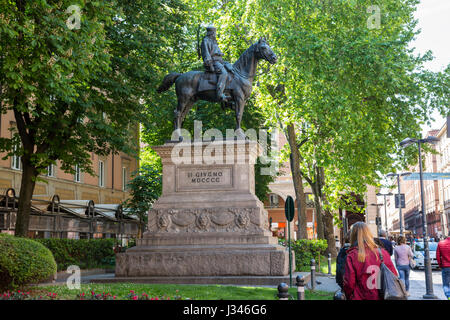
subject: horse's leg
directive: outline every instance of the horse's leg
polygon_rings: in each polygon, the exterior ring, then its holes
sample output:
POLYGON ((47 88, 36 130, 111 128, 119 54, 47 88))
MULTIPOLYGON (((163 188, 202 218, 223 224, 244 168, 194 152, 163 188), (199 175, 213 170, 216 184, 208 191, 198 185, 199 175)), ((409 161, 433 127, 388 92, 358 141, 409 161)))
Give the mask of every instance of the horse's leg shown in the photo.
POLYGON ((193 105, 196 101, 196 99, 190 98, 192 99, 188 99, 185 103, 183 109, 181 113, 181 121, 182 123, 189 112, 193 105))
POLYGON ((241 128, 241 123, 244 110, 245 102, 243 95, 237 94, 235 98, 235 106, 236 126, 236 134, 238 138, 244 138, 245 140, 245 135, 242 129, 241 128))
POLYGON ((182 119, 181 114, 182 116, 182 111, 184 107, 181 97, 178 97, 177 107, 174 111, 174 117, 175 115, 174 124, 174 129, 173 140, 175 141, 180 139, 181 135, 182 119))

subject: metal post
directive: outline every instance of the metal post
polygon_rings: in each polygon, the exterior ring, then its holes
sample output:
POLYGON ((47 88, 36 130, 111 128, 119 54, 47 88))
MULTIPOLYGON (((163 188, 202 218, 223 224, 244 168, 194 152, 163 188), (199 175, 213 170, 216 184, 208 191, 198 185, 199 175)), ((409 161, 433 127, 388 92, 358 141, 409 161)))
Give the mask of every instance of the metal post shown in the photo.
POLYGON ((424 246, 424 266, 425 272, 426 290, 426 294, 422 297, 425 299, 437 299, 433 292, 432 272, 431 265, 429 249, 428 237, 427 232, 427 223, 425 206, 424 193, 423 181, 422 166, 421 143, 420 139, 418 142, 419 156, 420 185, 421 191, 422 220, 422 226, 424 246))
MULTIPOLYGON (((403 236, 403 223, 402 208, 401 197, 400 180, 400 175, 398 174, 397 173, 398 190, 398 194, 399 212, 399 216, 400 232, 400 236, 403 236)), ((406 200, 405 201, 406 203, 406 200)))
POLYGON ((305 284, 305 280, 303 276, 298 275, 296 278, 297 292, 297 300, 305 300, 305 290, 304 288, 305 284))
POLYGON ((315 288, 316 278, 315 280, 316 276, 315 271, 316 273, 315 266, 315 260, 313 259, 311 259, 311 290, 314 290, 315 288))
POLYGON ((290 224, 292 224, 288 221, 287 221, 288 225, 288 241, 289 259, 289 267, 290 283, 290 287, 292 287, 292 260, 291 243, 291 242, 290 224))
POLYGON ((328 275, 332 275, 331 268, 331 253, 328 253, 328 275))
POLYGON ((387 205, 386 196, 388 195, 384 195, 384 200, 385 216, 385 225, 386 237, 388 232, 387 216, 387 205))
POLYGON ((378 237, 380 236, 381 228, 381 221, 380 214, 379 210, 380 212, 378 205, 377 207, 377 233, 378 237))
POLYGON ((289 300, 289 295, 288 290, 289 288, 287 284, 285 283, 280 283, 277 288, 278 289, 278 293, 277 295, 280 301, 281 300, 289 300))

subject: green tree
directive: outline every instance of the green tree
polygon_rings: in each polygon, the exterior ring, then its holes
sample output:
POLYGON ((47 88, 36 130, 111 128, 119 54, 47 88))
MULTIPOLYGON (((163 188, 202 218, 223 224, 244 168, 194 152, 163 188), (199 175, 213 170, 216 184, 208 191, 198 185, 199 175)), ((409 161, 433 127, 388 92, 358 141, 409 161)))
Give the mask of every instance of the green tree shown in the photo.
POLYGON ((133 178, 127 186, 129 188, 130 196, 123 204, 128 210, 127 214, 135 215, 139 218, 140 224, 140 230, 138 238, 142 236, 142 231, 144 226, 147 222, 147 214, 153 203, 160 197, 162 190, 162 176, 160 171, 160 167, 156 167, 152 165, 145 164, 140 167, 140 169, 133 174, 133 178))
POLYGON ((0 65, 1 111, 13 110, 17 126, 12 139, 4 138, 0 139, 0 151, 20 155, 23 169, 15 234, 27 235, 32 193, 39 174, 44 173, 48 165, 60 160, 64 171, 73 173, 75 165, 93 175, 89 153, 105 155, 121 151, 137 155, 138 147, 135 142, 138 132, 132 132, 138 122, 145 122, 144 108, 148 102, 148 93, 155 84, 157 71, 172 57, 170 49, 177 47, 178 43, 176 39, 183 24, 178 22, 184 18, 183 3, 176 1, 75 1, 16 1, 0 1, 0 65))
POLYGON ((437 109, 443 114, 447 113, 449 95, 445 85, 448 81, 448 73, 433 73, 424 69, 423 64, 431 59, 431 53, 420 56, 414 54, 409 46, 417 32, 413 14, 418 0, 378 0, 380 24, 376 24, 376 12, 366 11, 373 5, 372 1, 360 0, 334 1, 254 0, 249 3, 244 1, 227 2, 217 15, 227 12, 231 13, 219 19, 222 29, 247 30, 249 35, 264 34, 279 56, 279 60, 268 75, 262 75, 260 88, 256 88, 256 103, 261 106, 265 117, 275 124, 282 122, 285 129, 292 124, 297 137, 290 142, 291 148, 298 148, 300 155, 292 170, 300 169, 303 177, 311 185, 315 198, 318 222, 323 224, 323 235, 328 240, 329 252, 336 255, 333 238, 333 210, 344 205, 343 196, 348 194, 363 195, 367 185, 377 185, 380 179, 378 173, 385 173, 393 169, 400 159, 410 162, 416 155, 410 150, 401 150, 398 143, 407 136, 419 137, 421 124, 428 121, 432 110, 437 109), (282 95, 274 95, 273 89, 282 87, 282 95))

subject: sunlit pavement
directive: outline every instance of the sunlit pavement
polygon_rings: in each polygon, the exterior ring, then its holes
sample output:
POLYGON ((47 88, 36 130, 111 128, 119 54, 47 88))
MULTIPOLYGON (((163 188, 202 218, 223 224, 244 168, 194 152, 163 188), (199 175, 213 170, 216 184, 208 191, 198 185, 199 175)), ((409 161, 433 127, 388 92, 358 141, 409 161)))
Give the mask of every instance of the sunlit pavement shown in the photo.
MULTIPOLYGON (((423 300, 423 296, 426 292, 425 274, 424 270, 411 270, 410 275, 410 295, 409 300, 423 300)), ((433 284, 433 292, 435 296, 439 299, 446 300, 443 290, 441 271, 439 270, 433 270, 432 274, 433 284)))

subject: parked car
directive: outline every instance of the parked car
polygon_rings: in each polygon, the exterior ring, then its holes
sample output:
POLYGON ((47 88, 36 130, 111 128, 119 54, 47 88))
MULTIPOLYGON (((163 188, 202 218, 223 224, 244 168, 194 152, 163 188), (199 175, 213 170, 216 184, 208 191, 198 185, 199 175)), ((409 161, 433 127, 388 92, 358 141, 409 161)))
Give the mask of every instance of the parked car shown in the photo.
MULTIPOLYGON (((412 247, 414 255, 414 258, 416 262, 416 266, 415 269, 419 268, 424 268, 425 264, 424 263, 424 242, 422 241, 416 241, 418 242, 414 242, 414 246, 412 247)), ((434 268, 438 269, 439 268, 436 257, 436 252, 438 243, 436 242, 429 242, 429 249, 431 264, 432 269, 434 268)))

